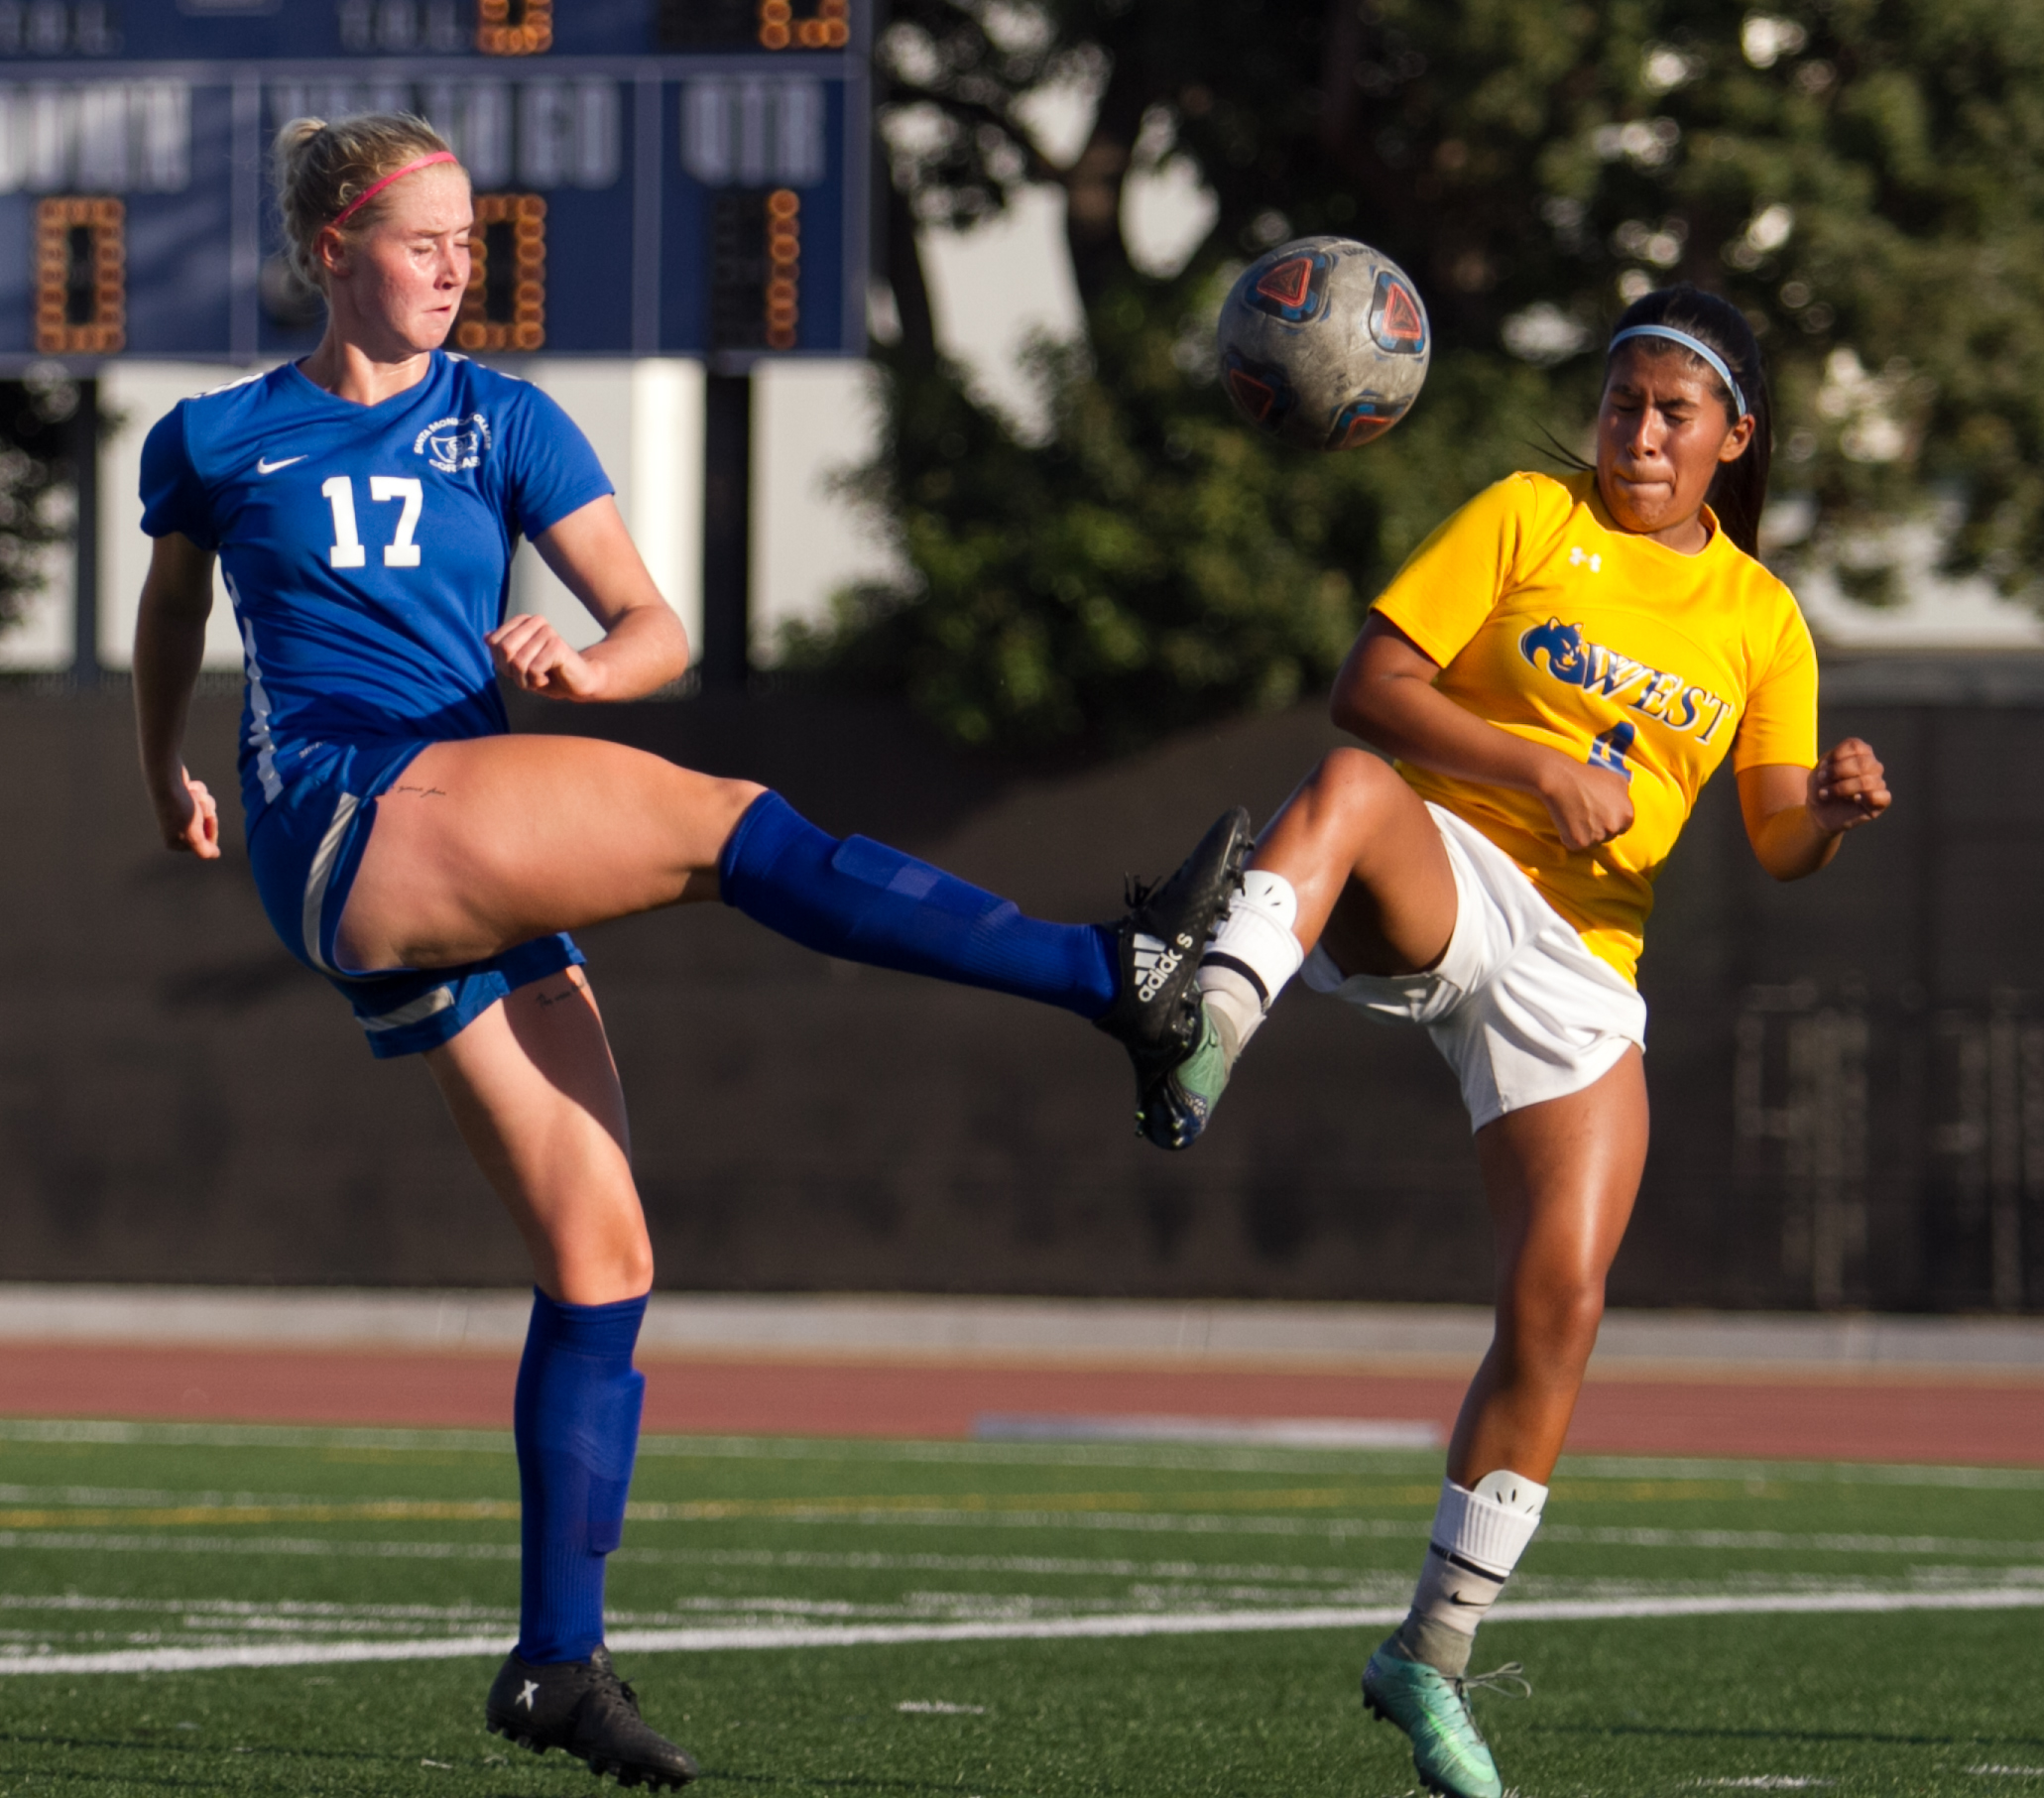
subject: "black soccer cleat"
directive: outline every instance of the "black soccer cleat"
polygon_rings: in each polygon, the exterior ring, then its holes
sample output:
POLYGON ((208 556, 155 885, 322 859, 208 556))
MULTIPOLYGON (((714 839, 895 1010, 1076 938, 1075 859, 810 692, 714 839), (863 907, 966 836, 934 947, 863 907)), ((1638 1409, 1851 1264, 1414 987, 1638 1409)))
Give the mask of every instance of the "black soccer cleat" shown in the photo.
POLYGON ((1234 893, 1242 887, 1244 870, 1253 845, 1248 811, 1239 807, 1220 817, 1178 871, 1154 888, 1130 887, 1128 910, 1116 927, 1120 984, 1115 1000, 1096 1025, 1124 1043, 1136 1068, 1140 1107, 1160 1076, 1190 1055, 1198 1045, 1202 1020, 1194 982, 1204 945, 1234 893))
POLYGON ((640 1716, 636 1692, 616 1675, 607 1648, 598 1644, 588 1661, 542 1665, 526 1664, 515 1652, 508 1657, 490 1690, 486 1706, 487 1729, 539 1754, 556 1746, 586 1761, 594 1775, 613 1774, 621 1786, 678 1790, 697 1776, 698 1767, 689 1754, 651 1729, 640 1716))

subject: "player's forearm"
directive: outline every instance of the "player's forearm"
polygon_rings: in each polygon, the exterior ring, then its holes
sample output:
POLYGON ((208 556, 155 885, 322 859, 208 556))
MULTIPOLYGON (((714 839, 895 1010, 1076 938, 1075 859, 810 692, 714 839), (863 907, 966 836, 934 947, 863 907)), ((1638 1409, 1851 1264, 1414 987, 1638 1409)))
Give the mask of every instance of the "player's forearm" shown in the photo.
POLYGON ((1557 753, 1481 720, 1421 678, 1401 674, 1343 682, 1332 706, 1335 723, 1377 749, 1401 761, 1443 776, 1541 794, 1543 774, 1557 753))
POLYGON ((1805 878, 1825 868, 1837 854, 1843 833, 1826 830, 1805 803, 1771 812, 1750 835, 1752 850, 1763 869, 1776 881, 1789 882, 1805 878))
POLYGON ((689 658, 686 632, 673 612, 663 603, 633 608, 614 624, 601 641, 583 653, 584 659, 604 670, 603 688, 597 697, 606 702, 642 698, 677 680, 686 669, 689 658))
POLYGON ((140 754, 145 780, 153 796, 171 792, 181 784, 182 748, 191 697, 202 663, 206 626, 204 616, 190 618, 162 603, 146 589, 138 618, 134 650, 133 676, 140 754))

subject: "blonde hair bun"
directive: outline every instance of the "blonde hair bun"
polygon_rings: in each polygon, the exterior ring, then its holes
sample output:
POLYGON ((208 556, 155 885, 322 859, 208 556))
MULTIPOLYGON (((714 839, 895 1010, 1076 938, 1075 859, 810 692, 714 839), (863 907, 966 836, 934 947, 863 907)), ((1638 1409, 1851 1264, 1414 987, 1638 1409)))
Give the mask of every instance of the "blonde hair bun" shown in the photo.
MULTIPOLYGON (((423 119, 408 113, 365 114, 333 123, 310 117, 294 118, 279 129, 273 144, 272 170, 292 272, 315 291, 324 285, 315 249, 319 235, 352 202, 387 176, 421 157, 450 152, 447 142, 423 119)), ((384 199, 380 194, 343 227, 351 233, 372 222, 384 199)))

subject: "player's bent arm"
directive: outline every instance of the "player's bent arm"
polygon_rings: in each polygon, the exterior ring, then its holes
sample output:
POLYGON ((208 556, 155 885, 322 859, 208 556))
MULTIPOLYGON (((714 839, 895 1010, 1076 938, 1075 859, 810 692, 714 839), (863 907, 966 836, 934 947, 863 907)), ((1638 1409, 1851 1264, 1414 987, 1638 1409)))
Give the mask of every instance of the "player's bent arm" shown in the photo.
POLYGON ((1440 692, 1434 684, 1441 667, 1390 622, 1373 615, 1336 678, 1331 703, 1332 722, 1383 752, 1442 775, 1532 793, 1544 802, 1566 849, 1577 852, 1614 839, 1631 826, 1633 813, 1625 779, 1617 774, 1576 763, 1559 752, 1499 729, 1440 692))
POLYGON ((1869 745, 1859 739, 1846 739, 1825 756, 1813 770, 1793 765, 1764 765, 1741 770, 1737 778, 1743 817, 1750 845, 1761 866, 1777 881, 1794 881, 1818 872, 1834 858, 1846 832, 1876 820, 1892 804, 1883 768, 1869 745))
POLYGON ((207 619, 213 602, 212 555, 179 533, 156 539, 139 605, 133 659, 133 680, 140 754, 146 786, 168 846, 211 860, 219 855, 217 812, 209 791, 185 773, 181 754, 191 695, 202 663, 207 619))
POLYGON ((534 540, 541 556, 605 630, 604 639, 584 652, 573 651, 545 621, 528 615, 508 619, 489 639, 500 670, 521 687, 549 697, 585 701, 615 701, 642 697, 677 679, 689 663, 686 632, 654 583, 611 496, 602 496, 560 520, 534 540))

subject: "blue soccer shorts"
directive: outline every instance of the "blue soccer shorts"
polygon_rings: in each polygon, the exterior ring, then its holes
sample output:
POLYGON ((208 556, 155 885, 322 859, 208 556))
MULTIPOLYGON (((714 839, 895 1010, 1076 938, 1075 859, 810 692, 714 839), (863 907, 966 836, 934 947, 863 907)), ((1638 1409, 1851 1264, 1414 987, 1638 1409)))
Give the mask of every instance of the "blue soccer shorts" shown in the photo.
POLYGON ((351 975, 338 965, 334 937, 375 819, 377 800, 431 739, 352 743, 318 742, 277 750, 277 761, 290 767, 289 779, 250 832, 249 854, 262 903, 273 926, 292 955, 327 978, 349 1002, 376 1057, 388 1058, 424 1052, 451 1039, 491 1005, 524 986, 585 961, 567 933, 540 937, 482 961, 433 970, 403 969, 351 975))

